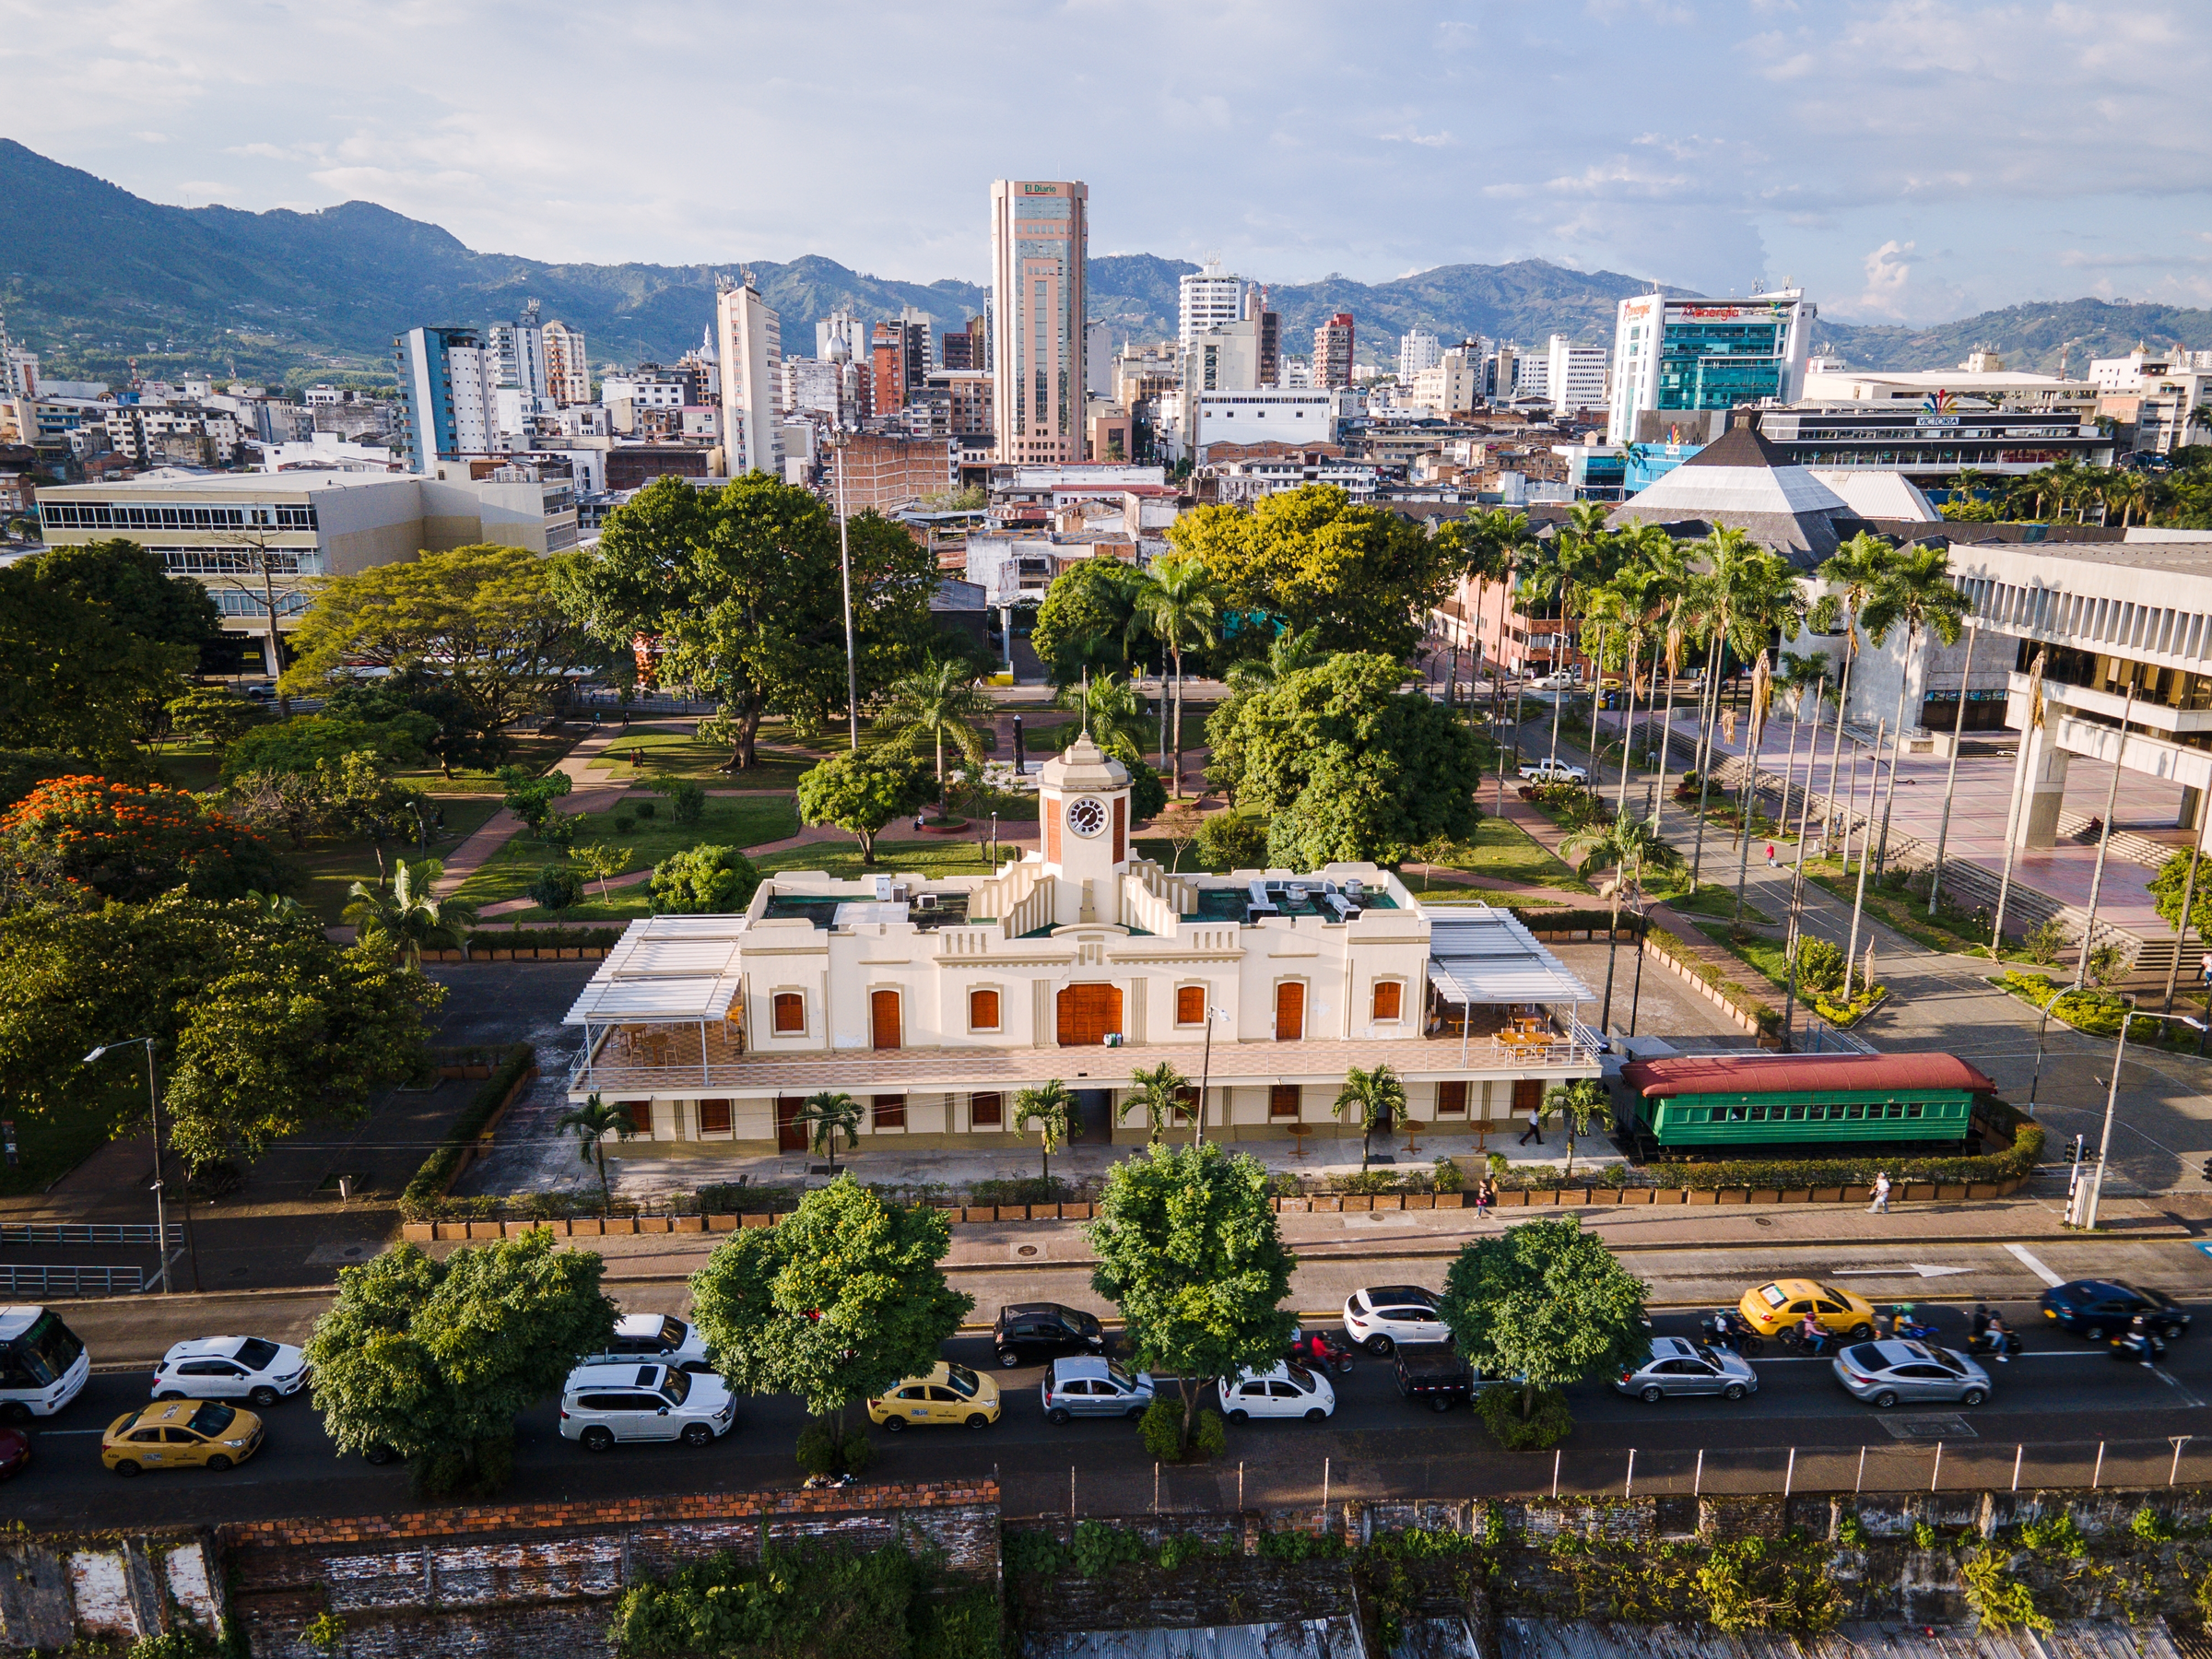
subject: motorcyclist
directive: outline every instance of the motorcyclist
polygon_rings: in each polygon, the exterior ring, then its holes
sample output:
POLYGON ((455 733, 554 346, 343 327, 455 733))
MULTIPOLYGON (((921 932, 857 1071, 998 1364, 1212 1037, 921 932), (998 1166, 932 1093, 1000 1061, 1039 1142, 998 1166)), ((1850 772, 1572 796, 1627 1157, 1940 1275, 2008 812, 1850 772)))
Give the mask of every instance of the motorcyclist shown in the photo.
POLYGON ((1807 1352, 1818 1352, 1824 1342, 1826 1334, 1815 1314, 1809 1311, 1804 1317, 1799 1328, 1802 1345, 1807 1352))
POLYGON ((2009 1362, 2012 1352, 2017 1348, 2018 1339, 2006 1325, 2000 1314, 1991 1312, 1985 1335, 1994 1358, 2000 1362, 2009 1362))
POLYGON ((2135 1354, 2142 1369, 2151 1369, 2155 1366, 2156 1349, 2155 1338, 2145 1316, 2139 1312, 2132 1318, 2125 1333, 2114 1342, 2123 1351, 2135 1354))

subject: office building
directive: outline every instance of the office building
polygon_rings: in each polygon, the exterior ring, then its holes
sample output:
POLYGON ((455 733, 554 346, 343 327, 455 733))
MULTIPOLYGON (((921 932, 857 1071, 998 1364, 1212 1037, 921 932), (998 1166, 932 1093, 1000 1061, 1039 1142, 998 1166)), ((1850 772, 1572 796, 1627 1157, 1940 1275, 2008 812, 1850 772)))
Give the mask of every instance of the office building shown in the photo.
POLYGON ((1612 359, 1614 380, 1609 401, 1608 442, 1632 441, 1641 412, 1724 410, 1764 401, 1790 404, 1802 396, 1808 360, 1810 330, 1818 310, 1797 288, 1718 300, 1671 299, 1654 292, 1620 300, 1612 359))
POLYGON ((2065 409, 1930 409, 1923 404, 1893 403, 1866 406, 1811 406, 1761 411, 1757 418, 1760 437, 1788 460, 1809 468, 1892 471, 1923 488, 1946 488, 1962 467, 1996 476, 2022 476, 2066 460, 2099 468, 2112 465, 2116 441, 2089 418, 2065 409))
POLYGON ((904 409, 920 391, 935 364, 932 325, 926 314, 909 305, 898 319, 876 324, 872 329, 871 352, 875 415, 890 415, 904 409))
POLYGON ((1569 413, 1588 409, 1602 410, 1606 407, 1608 354, 1604 347, 1574 346, 1565 335, 1554 334, 1547 339, 1546 390, 1557 412, 1569 413))
POLYGON ((984 346, 983 317, 971 318, 965 328, 947 333, 941 340, 942 367, 948 370, 974 370, 988 372, 990 368, 984 346))
POLYGON ((1417 327, 1402 335, 1399 347, 1397 376, 1400 384, 1410 387, 1421 371, 1442 362, 1442 349, 1439 336, 1417 327))
POLYGON ((1973 352, 1965 363, 1950 371, 1853 371, 1833 355, 1810 358, 1800 397, 1805 404, 1928 404, 1933 414, 1983 408, 2038 411, 2065 410, 2087 421, 2099 412, 2100 385, 2094 381, 2010 370, 1994 353, 1973 352))
POLYGON ((1242 319, 1245 313, 1245 285, 1242 277, 1224 271, 1218 258, 1209 259, 1199 272, 1182 274, 1180 280, 1178 344, 1186 352, 1194 335, 1242 319))
POLYGON ((1110 325, 1101 320, 1086 323, 1084 330, 1084 388, 1088 398, 1111 398, 1113 388, 1113 367, 1115 353, 1112 341, 1110 325))
POLYGON ((2179 349, 2153 351, 2140 346, 2124 358, 2092 360, 2089 375, 2099 393, 2095 414, 2111 418, 2124 429, 2134 448, 2166 453, 2176 448, 2212 441, 2212 428, 2204 418, 2206 406, 2212 403, 2212 351, 2179 349))
POLYGON ((840 424, 842 402, 842 365, 812 359, 794 357, 785 359, 782 367, 782 389, 780 407, 785 414, 818 414, 833 424, 840 424))
POLYGON ((280 632, 294 629, 310 605, 315 580, 415 559, 418 552, 487 543, 521 547, 544 555, 566 551, 576 543, 576 510, 570 480, 543 477, 534 466, 481 460, 435 462, 429 475, 353 471, 284 471, 172 479, 145 478, 42 488, 37 495, 45 544, 59 547, 127 535, 160 558, 171 574, 193 577, 207 588, 221 612, 226 631, 266 639, 272 597, 280 632))
POLYGON ((431 325, 413 329, 394 342, 401 415, 394 436, 412 473, 430 474, 439 459, 489 454, 493 419, 489 397, 491 368, 482 335, 474 328, 431 325))
POLYGON ((559 406, 587 405, 594 401, 591 393, 585 335, 555 319, 545 323, 542 333, 546 392, 559 406))
POLYGON ((516 390, 532 398, 549 396, 543 328, 539 322, 539 300, 528 299, 522 315, 512 324, 494 324, 486 332, 486 347, 490 357, 491 387, 516 390))
POLYGON ((1264 387, 1281 384, 1281 314, 1268 307, 1265 288, 1248 290, 1246 316, 1256 324, 1258 350, 1258 383, 1264 387))
POLYGON ((1301 447, 1335 442, 1339 394, 1322 387, 1251 389, 1232 392, 1199 392, 1190 396, 1191 417, 1183 428, 1185 452, 1196 465, 1206 464, 1210 447, 1223 443, 1244 445, 1271 441, 1301 447))
POLYGON ((632 924, 566 1016, 582 1040, 568 1088, 578 1104, 595 1095, 622 1113, 638 1135, 688 1154, 729 1157, 805 1152, 806 1094, 839 1089, 863 1102, 859 1156, 930 1147, 998 1150, 1033 1143, 1015 1116, 1016 1095, 1053 1077, 1077 1082, 1085 1135, 1138 1147, 1150 1133, 1140 1113, 1124 1122, 1131 1071, 1171 1065, 1193 1079, 1184 1107, 1216 1140, 1287 1142, 1311 1134, 1356 1145, 1359 1124, 1332 1112, 1349 1068, 1388 1066, 1406 1084, 1407 1129, 1465 1139, 1539 1106, 1547 1087, 1600 1074, 1600 1059, 1582 1021, 1596 996, 1508 912, 1479 904, 1430 912, 1394 873, 1369 865, 1334 865, 1306 875, 1172 876, 1133 853, 1129 771, 1083 735, 1038 774, 1041 845, 999 874, 931 878, 887 874, 850 880, 795 871, 762 880, 742 915, 658 917, 632 924))
POLYGON ((716 354, 722 378, 722 435, 727 475, 734 478, 752 471, 762 471, 780 478, 783 473, 777 441, 782 359, 779 314, 763 300, 748 271, 739 284, 724 281, 717 295, 716 354))
POLYGON ((1001 181, 992 184, 993 343, 998 460, 1003 464, 1066 462, 1079 459, 1082 443, 1082 337, 1087 314, 1088 187, 1079 181, 1001 181))
POLYGON ((1353 383, 1353 370, 1355 334, 1354 319, 1351 313, 1341 312, 1315 329, 1312 384, 1317 387, 1334 388, 1347 387, 1353 383))

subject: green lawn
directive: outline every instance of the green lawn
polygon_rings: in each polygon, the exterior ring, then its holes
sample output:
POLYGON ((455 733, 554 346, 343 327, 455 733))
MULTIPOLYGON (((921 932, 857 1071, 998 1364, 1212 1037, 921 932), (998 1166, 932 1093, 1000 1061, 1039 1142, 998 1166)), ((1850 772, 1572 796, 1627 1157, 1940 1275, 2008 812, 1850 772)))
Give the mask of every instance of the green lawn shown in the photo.
POLYGON ((1452 868, 1497 879, 1587 893, 1593 890, 1572 869, 1512 822, 1492 816, 1484 816, 1469 841, 1455 843, 1436 861, 1440 868, 1452 868))
MULTIPOLYGON (((327 924, 339 924, 352 881, 376 879, 378 868, 374 848, 368 841, 312 836, 305 850, 294 850, 279 841, 281 849, 301 872, 305 880, 297 895, 303 905, 327 924)), ((444 859, 499 810, 500 803, 496 795, 442 796, 437 804, 444 813, 445 832, 434 841, 426 855, 444 859)), ((397 859, 427 856, 413 846, 396 847, 387 844, 384 851, 386 871, 397 859)))
POLYGON ((142 1123, 147 1101, 142 1065, 133 1085, 89 1089, 53 1114, 17 1113, 14 1120, 20 1163, 15 1169, 0 1165, 0 1197, 40 1193, 108 1143, 123 1124, 135 1113, 142 1123))
MULTIPOLYGON (((1735 916, 1736 901, 1733 884, 1704 883, 1694 896, 1688 893, 1686 882, 1678 888, 1669 888, 1656 882, 1648 884, 1649 896, 1654 902, 1662 902, 1677 911, 1730 920, 1735 916)), ((1772 919, 1747 901, 1743 909, 1744 919, 1759 924, 1771 924, 1772 919)))
MULTIPOLYGON (((163 744, 152 759, 159 780, 173 786, 204 794, 220 787, 218 770, 206 742, 200 740, 180 740, 163 744)), ((394 780, 428 794, 441 795, 497 794, 500 787, 491 771, 460 770, 449 780, 435 767, 394 771, 394 780)), ((535 733, 512 737, 508 760, 535 773, 547 770, 575 745, 574 735, 549 736, 535 733)))
MULTIPOLYGON (((701 822, 683 827, 674 821, 672 801, 641 794, 608 811, 585 814, 575 844, 611 842, 629 851, 626 870, 646 869, 677 851, 701 844, 749 847, 794 835, 799 828, 795 806, 789 798, 708 797, 701 822), (629 834, 617 834, 615 817, 632 817, 642 804, 653 806, 653 818, 635 818, 629 834)), ((523 896, 543 865, 562 861, 555 850, 524 833, 509 841, 494 858, 462 883, 459 897, 478 906, 523 896)), ((629 893, 610 888, 611 904, 597 906, 607 915, 644 914, 643 888, 629 893)), ((580 919, 594 919, 581 910, 570 913, 580 919)), ((596 885, 590 891, 596 905, 596 885)))

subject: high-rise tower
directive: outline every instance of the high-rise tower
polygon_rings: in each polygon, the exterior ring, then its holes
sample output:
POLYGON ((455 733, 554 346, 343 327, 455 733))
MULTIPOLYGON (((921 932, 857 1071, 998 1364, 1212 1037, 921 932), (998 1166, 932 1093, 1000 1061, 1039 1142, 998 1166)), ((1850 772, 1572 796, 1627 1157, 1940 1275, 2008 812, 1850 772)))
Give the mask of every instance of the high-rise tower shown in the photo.
POLYGON ((997 459, 1002 463, 1068 463, 1082 459, 1083 339, 1087 308, 1088 187, 1081 182, 1000 180, 992 184, 992 335, 997 459))

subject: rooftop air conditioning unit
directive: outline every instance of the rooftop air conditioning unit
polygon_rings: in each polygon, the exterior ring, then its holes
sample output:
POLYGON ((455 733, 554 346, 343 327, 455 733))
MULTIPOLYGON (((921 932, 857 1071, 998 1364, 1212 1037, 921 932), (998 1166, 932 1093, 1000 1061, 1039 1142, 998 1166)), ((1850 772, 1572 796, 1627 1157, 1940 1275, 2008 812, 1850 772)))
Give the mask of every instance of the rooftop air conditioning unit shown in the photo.
POLYGON ((916 909, 926 912, 935 912, 940 908, 940 896, 934 893, 924 893, 917 896, 913 901, 916 909))
POLYGON ((877 901, 889 901, 892 898, 892 877, 888 875, 877 875, 873 877, 875 897, 877 901))

